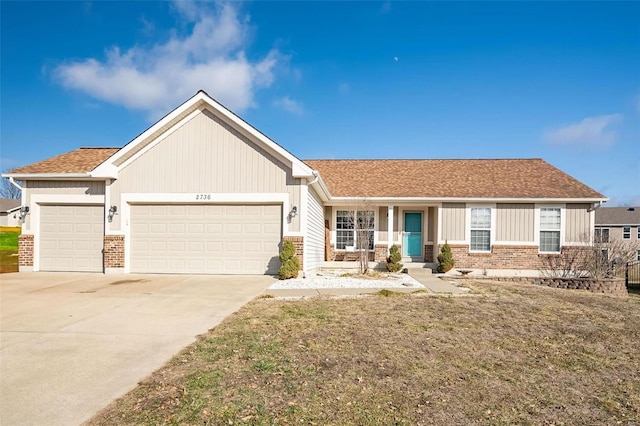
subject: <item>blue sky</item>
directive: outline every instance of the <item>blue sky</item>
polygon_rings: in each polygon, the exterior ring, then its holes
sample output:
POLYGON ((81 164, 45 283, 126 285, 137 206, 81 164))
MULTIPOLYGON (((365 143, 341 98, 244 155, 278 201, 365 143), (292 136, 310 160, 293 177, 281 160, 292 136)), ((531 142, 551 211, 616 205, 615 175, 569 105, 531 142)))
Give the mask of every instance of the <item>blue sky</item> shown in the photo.
POLYGON ((83 146, 122 146, 201 88, 300 158, 542 158, 611 198, 609 205, 640 205, 640 2, 506 2, 274 2, 266 1, 221 3, 184 1, 88 2, 1 2, 1 109, 0 136, 2 169, 24 165, 83 146))

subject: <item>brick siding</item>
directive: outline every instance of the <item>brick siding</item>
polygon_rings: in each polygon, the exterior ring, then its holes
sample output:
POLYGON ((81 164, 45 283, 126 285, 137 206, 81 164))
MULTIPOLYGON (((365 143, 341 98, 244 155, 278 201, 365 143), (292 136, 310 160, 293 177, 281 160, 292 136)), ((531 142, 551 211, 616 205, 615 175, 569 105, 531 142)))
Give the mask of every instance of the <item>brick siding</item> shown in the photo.
POLYGON ((34 236, 23 234, 19 236, 18 241, 19 266, 31 267, 33 266, 34 246, 34 236))
POLYGON ((124 235, 104 235, 104 268, 124 268, 125 264, 124 255, 124 235))
POLYGON ((386 262, 389 252, 388 247, 389 246, 385 244, 383 245, 375 245, 375 255, 374 257, 375 261, 380 262, 386 262))
POLYGON ((435 262, 434 257, 434 248, 432 244, 428 245, 424 245, 424 262, 429 263, 435 262))
POLYGON ((304 270, 304 237, 298 236, 287 236, 283 237, 283 241, 289 241, 293 242, 296 250, 296 254, 299 260, 300 268, 302 270, 304 270))
MULTIPOLYGON (((493 246, 491 253, 470 253, 468 245, 450 245, 455 263, 455 268, 492 269, 522 269, 535 270, 543 267, 542 261, 545 256, 553 256, 553 254, 540 254, 537 246, 499 245, 493 246)), ((442 245, 438 245, 438 251, 440 251, 442 245)), ((570 250, 571 248, 566 247, 562 250, 570 250)))

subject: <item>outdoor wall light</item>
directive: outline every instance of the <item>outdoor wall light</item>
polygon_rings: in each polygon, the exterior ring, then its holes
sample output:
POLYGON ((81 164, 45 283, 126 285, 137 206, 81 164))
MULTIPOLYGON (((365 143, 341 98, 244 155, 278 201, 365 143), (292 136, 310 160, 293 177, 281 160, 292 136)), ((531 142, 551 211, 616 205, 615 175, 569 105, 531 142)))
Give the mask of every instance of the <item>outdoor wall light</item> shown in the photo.
POLYGON ((113 217, 117 211, 117 206, 114 205, 110 207, 108 211, 108 221, 111 222, 112 222, 113 217))
POLYGON ((289 221, 296 216, 298 212, 297 208, 298 207, 294 205, 288 215, 288 217, 289 221))
POLYGON ((20 209, 19 217, 21 222, 24 223, 26 216, 29 212, 30 210, 29 206, 22 206, 20 209))

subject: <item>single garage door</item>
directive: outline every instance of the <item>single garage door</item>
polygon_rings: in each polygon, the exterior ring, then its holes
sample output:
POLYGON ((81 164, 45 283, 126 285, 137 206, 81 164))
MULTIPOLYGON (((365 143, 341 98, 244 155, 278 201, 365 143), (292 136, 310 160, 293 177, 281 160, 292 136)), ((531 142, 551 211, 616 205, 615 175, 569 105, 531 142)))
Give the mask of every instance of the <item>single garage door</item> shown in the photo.
POLYGON ((281 236, 282 205, 131 205, 131 272, 144 273, 265 274, 276 274, 279 267, 278 253, 281 236))
POLYGON ((40 249, 40 270, 50 271, 103 272, 103 253, 104 207, 87 205, 43 205, 40 209, 40 235, 39 239, 40 249))

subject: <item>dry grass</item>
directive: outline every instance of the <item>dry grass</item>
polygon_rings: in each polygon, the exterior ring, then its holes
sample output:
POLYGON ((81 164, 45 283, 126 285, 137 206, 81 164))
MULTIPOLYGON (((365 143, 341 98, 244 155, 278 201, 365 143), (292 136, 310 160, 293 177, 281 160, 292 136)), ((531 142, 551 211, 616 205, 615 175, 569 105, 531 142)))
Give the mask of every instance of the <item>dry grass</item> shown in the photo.
POLYGON ((132 391, 96 416, 90 424, 337 424, 341 425, 500 424, 636 424, 640 417, 640 297, 617 298, 510 283, 474 282, 473 286, 481 295, 468 297, 375 296, 357 299, 317 299, 301 301, 256 300, 205 335, 132 391))

